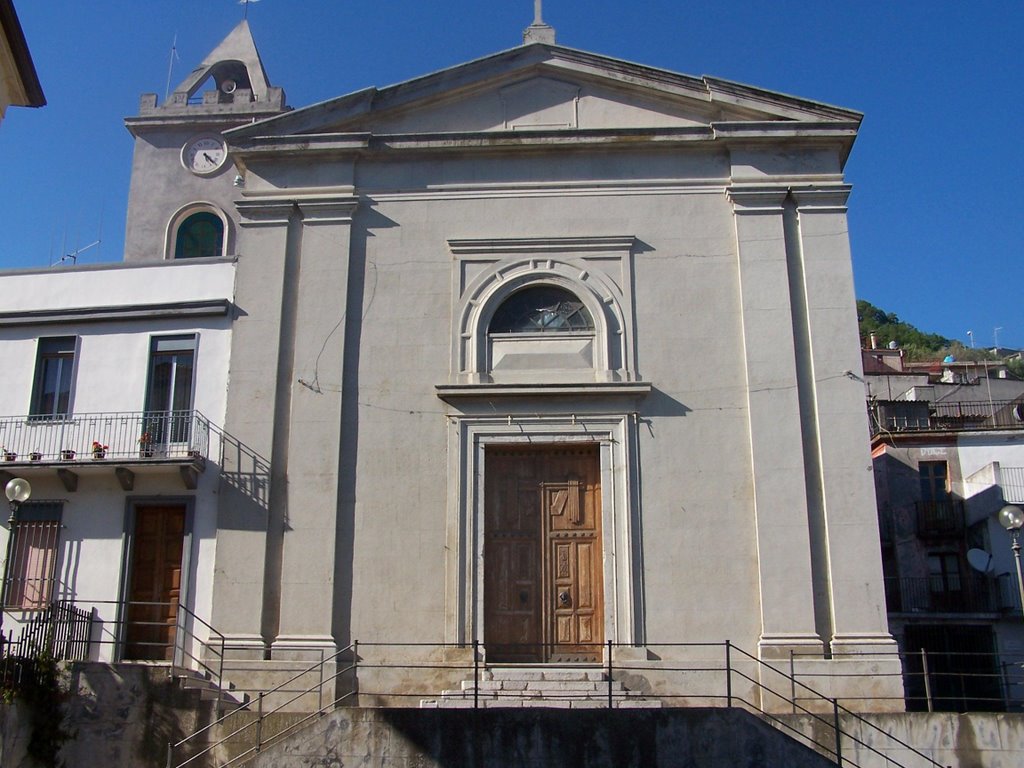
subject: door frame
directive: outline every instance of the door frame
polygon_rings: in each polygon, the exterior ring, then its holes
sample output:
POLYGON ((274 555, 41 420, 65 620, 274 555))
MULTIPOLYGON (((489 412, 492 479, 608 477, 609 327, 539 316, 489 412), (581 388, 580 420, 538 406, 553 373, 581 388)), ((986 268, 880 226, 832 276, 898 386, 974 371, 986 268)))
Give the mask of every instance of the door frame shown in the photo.
MULTIPOLYGON (((132 572, 137 508, 149 506, 183 506, 185 511, 181 569, 180 603, 188 607, 193 605, 192 585, 195 497, 183 496, 126 496, 123 525, 121 565, 118 590, 118 602, 116 616, 115 652, 112 656, 118 661, 122 661, 126 646, 127 620, 127 603, 130 599, 130 577, 132 572)), ((172 663, 180 667, 184 661, 182 655, 177 635, 172 663)), ((178 617, 178 636, 184 628, 192 632, 191 621, 186 617, 178 617)))
POLYGON ((484 519, 485 450, 490 445, 581 443, 597 444, 599 450, 602 518, 602 566, 604 605, 604 640, 638 645, 644 641, 644 623, 637 431, 637 413, 621 413, 610 415, 564 415, 450 416, 449 421, 449 503, 446 541, 446 640, 453 643, 483 642, 484 601, 484 519))

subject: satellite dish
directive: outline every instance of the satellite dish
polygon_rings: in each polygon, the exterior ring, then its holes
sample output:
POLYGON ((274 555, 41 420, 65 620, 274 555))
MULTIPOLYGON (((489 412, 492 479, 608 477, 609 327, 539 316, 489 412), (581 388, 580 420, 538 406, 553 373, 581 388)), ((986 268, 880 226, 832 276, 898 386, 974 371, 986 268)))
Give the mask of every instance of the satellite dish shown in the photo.
POLYGON ((982 549, 976 548, 968 549, 967 556, 968 562, 972 568, 982 573, 991 573, 993 569, 992 557, 990 553, 982 549))
POLYGON ((890 350, 894 350, 898 348, 898 343, 894 340, 893 340, 888 343, 888 347, 890 350))

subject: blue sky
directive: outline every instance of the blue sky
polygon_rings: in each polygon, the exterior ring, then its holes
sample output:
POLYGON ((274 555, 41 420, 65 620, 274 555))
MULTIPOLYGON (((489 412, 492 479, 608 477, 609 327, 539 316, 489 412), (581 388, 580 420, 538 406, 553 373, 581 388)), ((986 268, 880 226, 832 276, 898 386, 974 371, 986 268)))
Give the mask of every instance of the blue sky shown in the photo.
MULTIPOLYGON (((702 3, 662 0, 544 0, 544 15, 564 45, 693 75, 708 74, 863 111, 867 115, 846 170, 853 187, 849 216, 857 294, 923 329, 967 342, 970 329, 979 345, 991 346, 997 326, 999 344, 1024 348, 1024 194, 1024 151, 1019 135, 1024 125, 1024 3, 1019 0, 788 0, 702 3)), ((41 267, 103 235, 101 245, 81 252, 79 263, 121 260, 132 143, 121 118, 136 113, 141 92, 165 93, 171 40, 178 36, 172 88, 228 33, 243 13, 236 0, 14 0, 49 104, 40 110, 10 108, 0 130, 0 268, 41 267)), ((517 45, 534 12, 531 0, 411 2, 407 0, 260 0, 250 6, 249 19, 271 81, 284 87, 291 106, 303 106, 370 85, 386 85, 517 45)))

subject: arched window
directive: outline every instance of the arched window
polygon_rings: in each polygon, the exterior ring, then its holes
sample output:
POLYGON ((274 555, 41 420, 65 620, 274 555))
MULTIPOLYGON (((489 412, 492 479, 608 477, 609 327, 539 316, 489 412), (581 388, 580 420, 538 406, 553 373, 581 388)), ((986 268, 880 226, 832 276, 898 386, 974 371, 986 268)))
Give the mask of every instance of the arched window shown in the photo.
POLYGON ((175 237, 174 258, 179 259, 207 257, 214 257, 223 255, 224 234, 224 222, 218 215, 209 211, 200 211, 190 215, 179 224, 175 237))
POLYGON ((549 285, 535 285, 520 290, 508 297, 497 309, 487 331, 492 334, 507 333, 537 333, 583 331, 594 331, 594 323, 590 314, 579 298, 566 289, 549 285))

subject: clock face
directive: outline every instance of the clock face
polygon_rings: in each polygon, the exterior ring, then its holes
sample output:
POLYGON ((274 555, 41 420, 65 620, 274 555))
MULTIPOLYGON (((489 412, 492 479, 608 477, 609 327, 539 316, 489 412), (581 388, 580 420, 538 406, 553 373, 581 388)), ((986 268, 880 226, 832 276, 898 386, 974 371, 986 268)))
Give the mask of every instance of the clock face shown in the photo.
POLYGON ((223 140, 216 136, 201 136, 193 139, 186 143, 182 150, 182 163, 186 169, 198 175, 209 175, 219 170, 224 164, 227 158, 227 149, 223 140))

